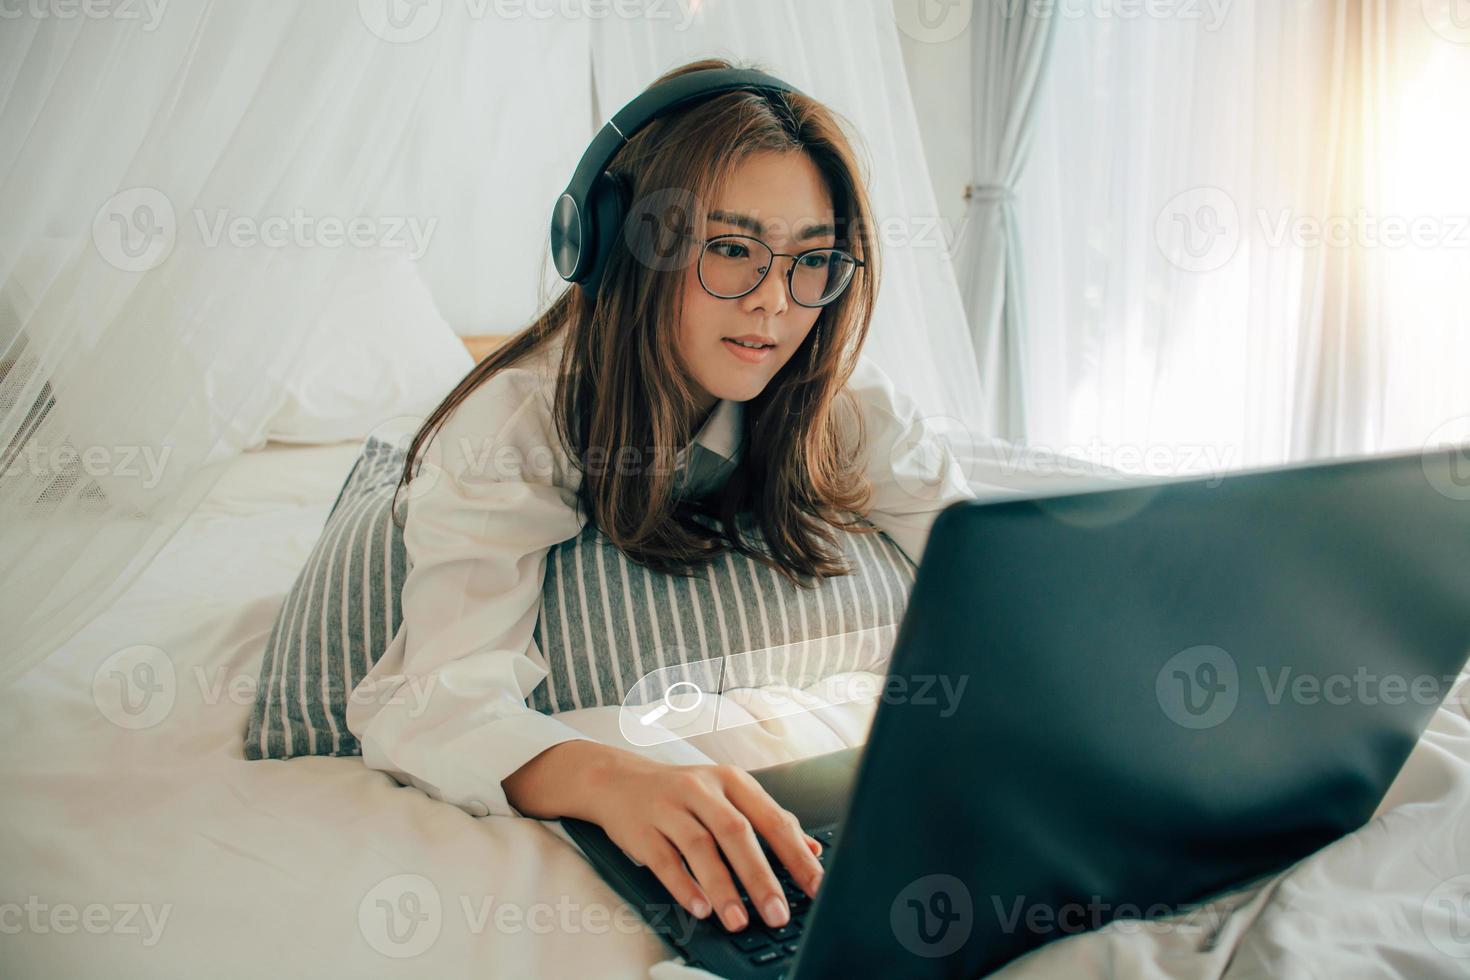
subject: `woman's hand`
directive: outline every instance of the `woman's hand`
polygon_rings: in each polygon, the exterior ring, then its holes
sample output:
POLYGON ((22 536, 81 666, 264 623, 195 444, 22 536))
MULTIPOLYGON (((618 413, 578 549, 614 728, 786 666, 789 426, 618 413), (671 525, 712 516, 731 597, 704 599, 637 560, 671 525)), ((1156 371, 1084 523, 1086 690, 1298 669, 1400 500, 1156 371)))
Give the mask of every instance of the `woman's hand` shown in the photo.
POLYGON ((822 845, 803 831, 795 815, 779 806, 749 773, 730 765, 668 765, 601 743, 575 739, 547 750, 502 782, 513 807, 530 817, 572 816, 598 824, 627 854, 650 869, 683 907, 701 920, 716 909, 727 930, 738 931, 747 925, 744 907, 722 855, 729 861, 766 924, 779 927, 790 920, 785 895, 755 835, 759 834, 809 896, 815 896, 823 871, 816 857, 822 845), (537 787, 558 787, 538 801, 537 787))

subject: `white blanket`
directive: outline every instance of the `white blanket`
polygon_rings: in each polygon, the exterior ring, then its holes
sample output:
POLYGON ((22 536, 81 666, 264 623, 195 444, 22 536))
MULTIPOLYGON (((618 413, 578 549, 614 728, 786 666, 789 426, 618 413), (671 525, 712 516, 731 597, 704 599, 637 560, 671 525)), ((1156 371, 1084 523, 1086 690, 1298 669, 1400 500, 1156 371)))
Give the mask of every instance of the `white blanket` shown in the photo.
MULTIPOLYGON (((474 818, 345 757, 246 763, 240 745, 267 632, 355 456, 357 446, 272 446, 237 460, 210 498, 112 609, 11 689, 0 693, 0 769, 7 792, 0 810, 0 974, 8 978, 212 976, 644 977, 671 954, 550 824, 509 818, 474 818), (120 657, 148 664, 153 673, 116 672, 120 657)), ((1455 705, 1441 710, 1371 824, 1274 879, 1172 927, 1116 926, 1053 943, 1001 971, 1003 977, 1438 977, 1470 974, 1470 717, 1455 705)), ((872 704, 858 701, 661 747, 662 757, 762 766, 860 743, 871 719, 872 704)), ((561 716, 597 737, 614 737, 617 709, 593 709, 561 716)))

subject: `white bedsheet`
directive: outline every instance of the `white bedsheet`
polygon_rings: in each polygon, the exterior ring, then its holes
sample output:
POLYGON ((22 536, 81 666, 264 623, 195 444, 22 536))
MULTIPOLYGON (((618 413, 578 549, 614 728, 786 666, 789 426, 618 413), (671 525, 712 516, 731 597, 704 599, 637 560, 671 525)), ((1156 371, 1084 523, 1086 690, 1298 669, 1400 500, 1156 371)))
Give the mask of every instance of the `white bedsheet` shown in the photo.
MULTIPOLYGON (((358 446, 292 447, 274 445, 239 458, 198 512, 115 606, 0 698, 0 869, 0 975, 7 977, 315 976, 643 977, 670 954, 549 824, 508 818, 474 818, 347 758, 246 762, 240 746, 267 632, 355 456, 358 446), (154 699, 122 701, 114 653, 140 645, 158 648, 148 656, 154 699)), ((1199 928, 1113 927, 1050 945, 1001 971, 1006 978, 1071 976, 1220 977, 1466 976, 1470 968, 1470 720, 1460 706, 1441 710, 1372 823, 1263 886, 1222 901, 1194 919, 1225 924, 1213 948, 1202 952, 1199 928)), ((871 719, 871 704, 850 703, 664 747, 665 757, 760 766, 860 743, 871 719)), ((599 738, 616 732, 616 709, 594 709, 562 716, 599 738)))

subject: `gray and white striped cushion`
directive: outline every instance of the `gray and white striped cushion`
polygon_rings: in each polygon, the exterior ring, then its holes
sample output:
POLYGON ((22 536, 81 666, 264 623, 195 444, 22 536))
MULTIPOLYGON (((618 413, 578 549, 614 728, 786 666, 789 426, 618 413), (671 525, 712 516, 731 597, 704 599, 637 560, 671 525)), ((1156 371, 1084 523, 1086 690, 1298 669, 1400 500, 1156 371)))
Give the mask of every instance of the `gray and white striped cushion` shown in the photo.
MULTIPOLYGON (((716 677, 719 690, 776 683, 799 688, 838 672, 865 669, 883 671, 914 580, 914 564, 884 533, 841 533, 837 535, 852 574, 823 579, 812 589, 798 588, 770 567, 728 551, 691 578, 659 573, 631 561, 590 523, 580 534, 549 551, 541 614, 533 635, 548 664, 548 678, 531 694, 530 705, 547 713, 597 705, 620 704, 641 678, 662 670, 661 677, 716 677), (677 664, 723 664, 723 674, 670 670, 677 664)), ((646 683, 628 703, 643 704, 666 685, 655 683, 650 691, 646 683)), ((747 514, 742 528, 753 537, 755 528, 747 514)))
MULTIPOLYGON (((254 704, 245 735, 244 748, 246 759, 285 758, 301 755, 359 755, 360 745, 345 723, 348 697, 389 645, 402 619, 401 592, 409 566, 400 528, 391 520, 392 495, 406 460, 406 448, 369 436, 328 517, 321 536, 286 597, 267 642, 254 704)), ((399 494, 400 511, 407 495, 399 494)))
MULTIPOLYGON (((725 658, 731 669, 720 679, 724 688, 779 683, 800 687, 837 672, 864 668, 882 671, 914 580, 915 566, 884 533, 837 533, 852 574, 823 580, 813 589, 797 588, 769 567, 729 552, 691 578, 654 572, 631 561, 591 524, 548 552, 541 610, 533 635, 548 664, 548 676, 529 698, 530 706, 545 713, 620 703, 641 677, 662 668, 725 658)), ((347 698, 388 646, 402 619, 400 592, 410 567, 400 530, 388 510, 407 453, 402 445, 370 438, 334 504, 319 542, 284 601, 264 654, 256 700, 244 738, 247 759, 360 754, 360 746, 345 724, 347 698)))

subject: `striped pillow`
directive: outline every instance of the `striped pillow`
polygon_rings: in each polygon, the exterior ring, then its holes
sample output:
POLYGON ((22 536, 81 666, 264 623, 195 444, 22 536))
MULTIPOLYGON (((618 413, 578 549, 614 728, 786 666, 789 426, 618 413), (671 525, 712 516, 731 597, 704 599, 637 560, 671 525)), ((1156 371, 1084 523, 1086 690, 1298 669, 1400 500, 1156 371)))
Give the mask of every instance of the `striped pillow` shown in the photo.
MULTIPOLYGON (((247 759, 286 758, 301 755, 360 755, 360 745, 345 723, 348 697, 389 645, 402 619, 401 590, 409 568, 401 530, 391 519, 392 498, 406 459, 406 447, 370 436, 333 504, 321 536, 284 601, 267 642, 254 705, 245 733, 244 750, 247 759)), ((406 497, 399 495, 400 512, 406 497)))
MULTIPOLYGON (((724 688, 779 683, 799 687, 838 672, 862 669, 883 670, 915 577, 914 563, 883 533, 837 533, 852 574, 820 580, 814 588, 800 589, 771 568, 729 551, 692 578, 655 572, 630 560, 590 523, 578 535, 548 550, 541 611, 532 635, 547 662, 548 676, 528 700, 531 707, 546 713, 622 703, 641 678, 661 669, 729 657, 724 688)), ((370 437, 329 514, 322 536, 286 598, 267 645, 256 700, 244 739, 247 759, 360 754, 360 746, 344 721, 348 697, 390 643, 402 619, 400 592, 409 567, 401 530, 390 518, 391 500, 406 457, 406 447, 370 437)), ((746 514, 745 532, 758 540, 746 514)))
MULTIPOLYGON (((530 705, 547 713, 598 705, 621 704, 642 678, 654 675, 627 704, 642 704, 664 690, 657 677, 706 678, 704 669, 674 670, 683 664, 724 666, 714 690, 780 684, 800 688, 838 672, 865 669, 883 671, 914 580, 914 564, 884 533, 837 533, 851 575, 820 579, 814 589, 797 588, 772 568, 729 550, 691 578, 655 572, 630 560, 590 523, 579 535, 549 550, 541 613, 533 635, 548 664, 548 677, 531 695, 530 705)), ((759 541, 751 515, 743 515, 742 533, 759 541)))

